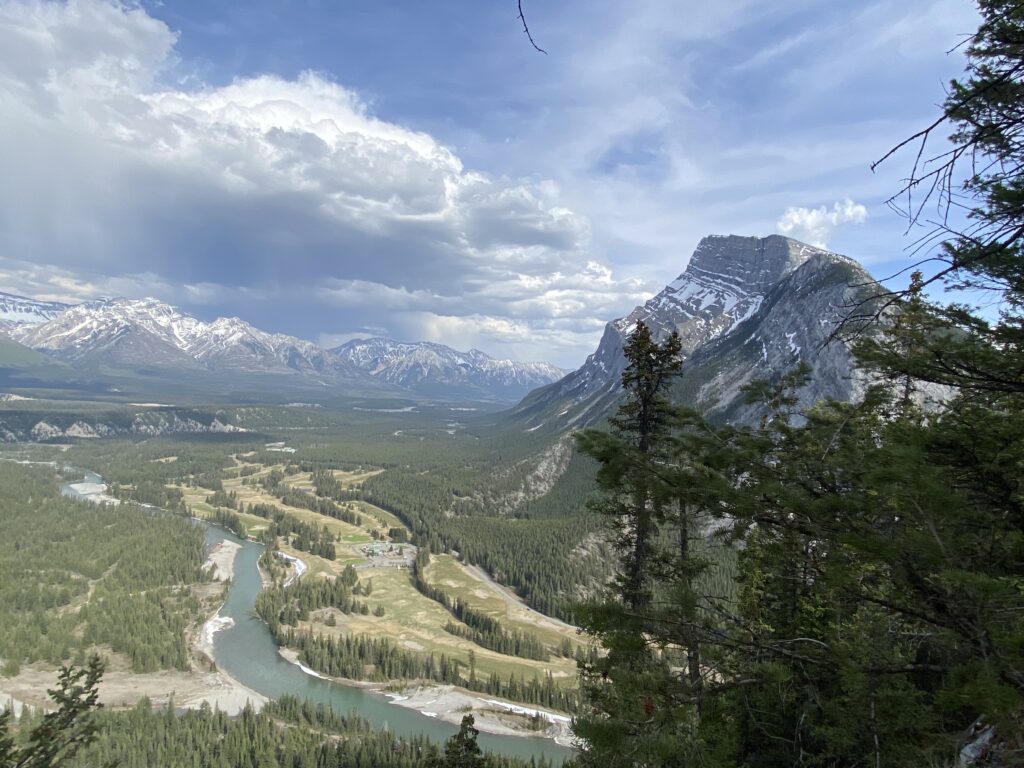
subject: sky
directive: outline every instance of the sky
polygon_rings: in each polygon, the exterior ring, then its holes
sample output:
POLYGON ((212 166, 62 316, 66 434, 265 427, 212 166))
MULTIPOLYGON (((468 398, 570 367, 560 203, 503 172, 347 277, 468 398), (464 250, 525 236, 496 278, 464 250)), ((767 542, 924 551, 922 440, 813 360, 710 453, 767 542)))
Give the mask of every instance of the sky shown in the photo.
POLYGON ((76 301, 115 296, 160 298, 200 317, 238 316, 260 327, 332 346, 353 338, 380 335, 574 367, 595 349, 605 322, 626 314, 680 274, 701 237, 709 234, 786 235, 855 257, 879 278, 907 266, 915 233, 885 205, 909 170, 912 157, 904 152, 872 173, 870 163, 937 116, 949 80, 963 71, 962 39, 978 26, 969 0, 725 0, 702 4, 670 0, 522 0, 531 33, 547 55, 535 51, 523 33, 514 0, 230 0, 70 0, 0 0, 0 290, 53 300, 76 301))

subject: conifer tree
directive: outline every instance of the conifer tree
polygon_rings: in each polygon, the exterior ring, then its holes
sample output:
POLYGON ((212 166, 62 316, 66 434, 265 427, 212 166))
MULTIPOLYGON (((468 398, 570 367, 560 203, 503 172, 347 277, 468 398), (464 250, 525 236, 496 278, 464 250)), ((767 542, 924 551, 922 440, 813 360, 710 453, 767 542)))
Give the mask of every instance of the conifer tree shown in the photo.
POLYGON ((77 752, 95 740, 98 728, 93 714, 98 707, 98 685, 103 672, 103 663, 94 655, 85 668, 63 667, 58 676, 58 688, 48 691, 58 709, 43 716, 41 722, 33 728, 20 746, 8 734, 10 712, 0 714, 0 768, 58 768, 69 763, 77 752))
POLYGON ((437 758, 431 763, 430 768, 485 768, 487 763, 477 743, 477 737, 479 732, 475 727, 475 720, 472 714, 467 714, 462 719, 459 732, 446 741, 443 755, 437 758))
POLYGON ((656 465, 664 456, 675 412, 666 394, 673 378, 679 374, 681 367, 679 336, 674 330, 661 345, 655 342, 649 328, 640 320, 628 338, 623 350, 627 364, 622 376, 624 400, 610 421, 612 432, 608 434, 595 430, 584 431, 578 438, 581 450, 599 461, 598 482, 606 497, 595 507, 609 518, 616 535, 616 546, 622 555, 622 573, 618 587, 624 604, 635 609, 641 609, 650 602, 648 582, 654 562, 656 538, 659 524, 663 516, 665 499, 658 492, 656 465))
MULTIPOLYGON (((1024 246, 1024 8, 1011 0, 981 0, 982 25, 968 46, 968 76, 952 85, 941 121, 954 125, 953 148, 934 176, 949 202, 957 161, 973 161, 957 202, 969 210, 969 226, 946 232, 943 270, 930 276, 914 273, 908 291, 870 307, 891 324, 856 344, 858 363, 875 382, 857 404, 823 403, 799 413, 793 392, 803 372, 751 389, 768 414, 755 429, 714 429, 692 414, 676 420, 670 440, 658 435, 656 462, 643 462, 620 435, 585 436, 581 442, 601 464, 604 510, 628 522, 639 488, 648 502, 652 551, 639 558, 628 523, 618 537, 624 575, 615 598, 582 613, 605 647, 606 656, 583 669, 584 692, 594 711, 573 725, 585 742, 582 765, 905 766, 967 764, 973 734, 985 734, 985 765, 1019 763, 1024 717, 1024 246), (705 564, 689 548, 711 529, 726 530, 738 546, 737 601, 711 599, 699 579, 705 564), (941 305, 925 296, 929 284, 993 292, 999 311, 985 315, 961 304, 941 305), (917 400, 927 383, 945 386, 941 408, 921 409, 917 400), (673 527, 679 539, 674 557, 664 548, 673 527)), ((912 188, 930 178, 914 176, 912 188)))
POLYGON ((608 518, 622 567, 608 599, 581 605, 577 612, 582 627, 599 638, 607 651, 605 657, 581 662, 583 692, 592 712, 576 720, 574 730, 587 741, 579 760, 582 765, 632 765, 643 761, 681 755, 675 728, 681 722, 690 728, 692 711, 668 707, 674 676, 670 670, 671 657, 657 643, 658 612, 655 590, 669 563, 662 545, 663 527, 679 514, 675 488, 670 478, 672 432, 678 417, 668 398, 669 385, 681 369, 680 340, 674 332, 658 345, 646 325, 639 322, 623 348, 628 364, 622 375, 623 401, 612 420, 610 434, 591 429, 578 436, 581 449, 599 462, 597 479, 604 496, 592 506, 608 518))

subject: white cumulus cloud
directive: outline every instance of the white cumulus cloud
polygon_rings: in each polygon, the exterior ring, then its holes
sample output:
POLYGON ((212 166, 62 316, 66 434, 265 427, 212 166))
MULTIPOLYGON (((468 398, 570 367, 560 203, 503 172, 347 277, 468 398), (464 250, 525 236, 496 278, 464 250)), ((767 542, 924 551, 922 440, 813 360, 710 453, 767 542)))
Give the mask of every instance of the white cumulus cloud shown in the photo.
POLYGON ((868 215, 866 207, 848 198, 834 203, 831 209, 824 205, 818 208, 788 207, 776 223, 777 230, 782 234, 818 247, 826 248, 829 236, 837 226, 848 223, 859 224, 864 222, 868 215))
POLYGON ((590 253, 590 222, 566 206, 556 185, 546 180, 499 177, 465 167, 457 152, 426 133, 376 118, 361 95, 320 73, 306 72, 293 79, 270 75, 241 78, 220 88, 178 77, 177 34, 138 5, 111 0, 0 0, 0 274, 8 273, 10 287, 34 284, 39 295, 151 294, 194 307, 243 316, 260 326, 313 338, 372 325, 410 338, 456 336, 478 323, 477 341, 495 352, 530 346, 541 355, 553 319, 564 323, 551 353, 578 359, 594 348, 594 323, 626 310, 644 293, 636 280, 622 279, 590 253))

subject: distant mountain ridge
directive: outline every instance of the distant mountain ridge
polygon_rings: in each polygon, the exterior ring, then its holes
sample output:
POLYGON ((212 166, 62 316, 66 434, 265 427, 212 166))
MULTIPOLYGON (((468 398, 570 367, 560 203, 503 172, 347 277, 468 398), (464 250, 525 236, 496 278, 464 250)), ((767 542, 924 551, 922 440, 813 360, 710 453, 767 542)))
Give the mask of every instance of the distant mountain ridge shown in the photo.
POLYGON ((371 375, 396 385, 427 394, 435 394, 441 391, 454 391, 478 395, 487 394, 508 398, 521 397, 531 390, 560 379, 567 371, 543 362, 520 362, 496 359, 476 349, 461 352, 447 346, 430 342, 401 342, 381 337, 352 340, 330 351, 371 375))
POLYGON ((856 396, 863 384, 854 376, 851 352, 842 342, 825 345, 828 336, 852 305, 871 297, 878 288, 868 273, 852 259, 781 236, 745 237, 731 235, 705 237, 696 248, 685 271, 648 302, 607 325, 598 348, 580 368, 553 384, 531 393, 509 413, 511 417, 524 423, 526 429, 562 430, 594 423, 608 415, 617 403, 624 366, 623 342, 639 320, 646 323, 659 341, 675 329, 682 339, 683 372, 675 385, 675 399, 722 420, 748 424, 757 418, 759 410, 746 404, 740 388, 757 379, 776 380, 803 360, 811 367, 810 377, 800 396, 806 405, 825 396, 847 401, 856 396))
POLYGON ((256 373, 298 373, 328 377, 359 378, 357 371, 315 344, 285 335, 266 333, 237 318, 220 318, 207 323, 155 299, 119 299, 90 302, 70 307, 44 323, 15 329, 11 336, 22 344, 66 360, 136 365, 176 366, 256 373))
POLYGON ((179 378, 207 373, 262 378, 273 374, 282 386, 342 387, 357 393, 362 390, 399 396, 418 395, 465 397, 508 402, 517 400, 532 389, 560 378, 566 372, 546 363, 520 363, 492 358, 476 349, 465 354, 439 344, 395 342, 376 338, 329 350, 296 337, 265 332, 238 318, 218 318, 208 323, 157 299, 106 299, 71 305, 0 294, 0 331, 18 343, 68 365, 101 376, 111 369, 144 371, 151 375, 170 370, 179 378))
POLYGON ((70 307, 71 305, 59 302, 43 301, 6 293, 0 292, 0 332, 8 332, 18 327, 41 324, 46 322, 70 307))

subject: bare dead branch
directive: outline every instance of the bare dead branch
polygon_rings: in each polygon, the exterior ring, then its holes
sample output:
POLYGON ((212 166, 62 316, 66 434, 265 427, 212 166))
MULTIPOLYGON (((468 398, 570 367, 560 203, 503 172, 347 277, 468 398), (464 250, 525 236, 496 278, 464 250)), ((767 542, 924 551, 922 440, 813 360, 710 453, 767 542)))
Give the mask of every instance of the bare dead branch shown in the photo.
POLYGON ((522 0, 517 0, 518 4, 518 18, 522 23, 524 33, 526 34, 533 48, 537 51, 548 56, 548 52, 537 45, 528 27, 522 8, 522 0))

